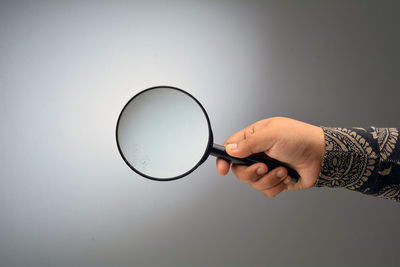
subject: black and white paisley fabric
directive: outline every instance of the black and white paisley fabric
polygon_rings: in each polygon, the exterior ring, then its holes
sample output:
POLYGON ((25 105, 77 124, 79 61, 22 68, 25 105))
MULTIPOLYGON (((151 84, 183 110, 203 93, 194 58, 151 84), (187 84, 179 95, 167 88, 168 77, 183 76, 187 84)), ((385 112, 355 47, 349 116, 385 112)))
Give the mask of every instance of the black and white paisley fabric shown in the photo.
POLYGON ((376 196, 383 198, 391 199, 392 200, 399 201, 400 197, 400 184, 392 184, 388 186, 387 186, 380 190, 376 196))
MULTIPOLYGON (((370 145, 364 137, 357 133, 355 129, 339 128, 331 128, 323 127, 325 138, 325 148, 326 150, 320 175, 316 184, 317 187, 325 186, 332 187, 345 187, 353 190, 359 188, 367 181, 374 170, 377 156, 370 145)), ((357 131, 361 131, 363 129, 357 129, 357 131)))
POLYGON ((395 148, 398 138, 399 134, 396 128, 379 128, 371 127, 374 131, 372 135, 374 136, 372 137, 378 140, 381 160, 384 161, 388 159, 393 152, 395 148))
POLYGON ((325 138, 325 153, 323 163, 319 177, 315 186, 320 187, 341 187, 367 194, 400 202, 400 151, 399 128, 338 128, 322 127, 325 138))

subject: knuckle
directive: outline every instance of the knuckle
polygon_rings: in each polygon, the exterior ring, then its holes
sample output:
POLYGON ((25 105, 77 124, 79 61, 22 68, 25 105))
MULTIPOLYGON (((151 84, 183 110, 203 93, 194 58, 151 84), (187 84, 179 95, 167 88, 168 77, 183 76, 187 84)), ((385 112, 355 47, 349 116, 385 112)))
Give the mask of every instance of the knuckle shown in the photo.
POLYGON ((241 146, 243 149, 243 147, 247 147, 249 144, 249 140, 247 135, 246 139, 244 139, 238 142, 238 146, 241 146))
POLYGON ((268 124, 274 121, 274 119, 275 121, 277 117, 271 117, 264 120, 265 125, 266 124, 268 124))
POLYGON ((274 124, 274 123, 278 122, 281 118, 282 117, 277 117, 278 116, 274 117, 271 117, 265 120, 266 125, 274 124))
POLYGON ((245 138, 249 137, 250 136, 255 133, 254 125, 251 125, 245 128, 245 138))

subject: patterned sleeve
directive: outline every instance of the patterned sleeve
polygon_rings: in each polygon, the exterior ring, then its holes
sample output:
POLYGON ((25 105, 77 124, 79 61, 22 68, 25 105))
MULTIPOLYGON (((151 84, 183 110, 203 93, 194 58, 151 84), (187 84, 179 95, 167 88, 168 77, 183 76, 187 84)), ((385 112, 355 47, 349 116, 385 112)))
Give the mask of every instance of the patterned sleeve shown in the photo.
POLYGON ((315 187, 341 187, 367 194, 397 201, 400 201, 400 153, 399 128, 377 128, 373 127, 367 128, 340 128, 322 127, 325 138, 325 153, 321 170, 317 181, 315 187))

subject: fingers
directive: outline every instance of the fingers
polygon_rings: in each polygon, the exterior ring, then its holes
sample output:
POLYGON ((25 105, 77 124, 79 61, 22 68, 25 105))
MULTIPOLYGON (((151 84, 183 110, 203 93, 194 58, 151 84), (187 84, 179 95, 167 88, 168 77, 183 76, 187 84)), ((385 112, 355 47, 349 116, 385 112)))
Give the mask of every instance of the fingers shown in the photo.
POLYGON ((227 140, 226 150, 228 154, 232 156, 241 158, 249 156, 249 155, 261 152, 265 152, 269 150, 273 146, 275 142, 275 135, 273 131, 267 131, 265 127, 258 130, 252 127, 241 130, 237 135, 232 138, 227 140), (243 136, 242 140, 239 136, 243 136))
POLYGON ((237 177, 240 181, 245 183, 249 183, 249 184, 257 181, 257 180, 268 172, 268 167, 263 163, 257 163, 250 166, 239 165, 235 164, 232 165, 232 171, 237 177))
POLYGON ((236 143, 247 138, 247 137, 251 135, 255 132, 263 128, 267 123, 268 119, 264 120, 262 120, 254 123, 247 127, 242 129, 234 134, 225 141, 223 145, 226 146, 227 144, 236 143))
POLYGON ((237 164, 232 165, 232 170, 233 172, 241 182, 248 183, 252 187, 260 191, 264 195, 269 197, 273 197, 283 191, 288 189, 291 183, 291 178, 288 176, 286 168, 280 167, 272 170, 268 172, 268 169, 266 165, 262 163, 258 163, 250 166, 236 165, 237 164))
POLYGON ((287 172, 286 168, 279 167, 272 170, 268 173, 255 182, 251 183, 250 185, 254 188, 260 191, 270 189, 278 185, 284 181, 287 177, 287 172))
POLYGON ((237 132, 230 137, 225 141, 223 145, 226 146, 227 144, 236 143, 240 141, 241 140, 245 139, 245 130, 246 128, 243 129, 237 132))
POLYGON ((264 190, 260 190, 260 193, 264 195, 265 196, 270 197, 274 197, 286 189, 286 185, 283 183, 281 183, 276 186, 272 188, 264 190))
POLYGON ((287 172, 285 168, 277 168, 272 171, 268 173, 261 178, 255 183, 251 184, 252 187, 256 188, 264 195, 270 197, 274 197, 283 191, 288 190, 288 184, 291 184, 291 180, 290 176, 287 175, 287 172), (280 172, 283 171, 284 174, 282 178, 280 172))
POLYGON ((220 158, 217 158, 216 160, 217 170, 220 175, 224 176, 228 174, 230 167, 230 163, 227 161, 220 158))

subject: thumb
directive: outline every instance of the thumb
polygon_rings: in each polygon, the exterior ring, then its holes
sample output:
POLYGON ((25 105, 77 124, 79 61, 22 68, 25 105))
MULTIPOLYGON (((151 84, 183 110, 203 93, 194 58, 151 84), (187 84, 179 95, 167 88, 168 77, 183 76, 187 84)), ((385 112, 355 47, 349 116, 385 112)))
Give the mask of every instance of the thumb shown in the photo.
POLYGON ((255 153, 264 152, 268 151, 273 145, 275 143, 275 139, 271 133, 262 129, 256 132, 250 131, 249 134, 245 134, 244 139, 240 140, 235 143, 231 143, 226 145, 226 151, 229 155, 240 158, 243 158, 255 153))

